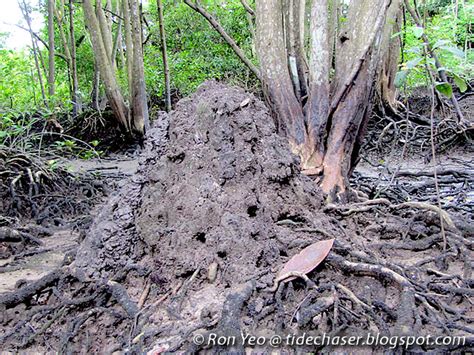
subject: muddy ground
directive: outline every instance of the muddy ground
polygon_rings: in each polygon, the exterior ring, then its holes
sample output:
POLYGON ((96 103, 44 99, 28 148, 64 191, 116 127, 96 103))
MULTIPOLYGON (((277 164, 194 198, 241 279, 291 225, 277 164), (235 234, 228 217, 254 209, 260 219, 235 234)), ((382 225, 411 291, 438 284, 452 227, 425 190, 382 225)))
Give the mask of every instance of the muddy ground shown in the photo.
MULTIPOLYGON (((101 175, 115 193, 100 195, 90 213, 90 223, 78 226, 64 225, 53 229, 52 235, 40 236, 43 246, 27 245, 26 250, 47 249, 40 253, 19 258, 12 252, 2 263, 2 290, 16 290, 0 297, 4 307, 0 335, 5 350, 22 350, 74 352, 114 352, 226 350, 230 347, 209 347, 207 342, 212 334, 240 337, 241 333, 265 336, 296 334, 304 332, 335 335, 360 335, 370 333, 388 335, 441 335, 466 336, 466 343, 446 345, 443 349, 460 350, 472 346, 472 237, 473 199, 472 150, 464 144, 448 152, 440 153, 439 182, 442 206, 450 215, 438 215, 432 165, 423 148, 418 155, 410 150, 403 157, 395 130, 391 141, 385 137, 380 144, 366 147, 367 159, 361 162, 352 179, 353 187, 369 196, 349 205, 328 205, 312 178, 299 174, 298 160, 289 152, 286 141, 275 133, 270 113, 261 101, 242 90, 211 82, 204 85, 192 96, 181 101, 170 115, 161 114, 155 121, 139 158, 96 162, 69 162, 78 170, 101 175), (276 276, 288 259, 314 242, 336 239, 327 259, 304 279, 300 277, 290 282, 276 282, 276 276), (206 341, 196 345, 192 340, 202 335, 206 341)), ((307 351, 342 349, 328 344, 298 348, 307 351)), ((410 348, 414 351, 433 350, 432 346, 425 344, 410 348)), ((234 350, 244 350, 243 344, 234 344, 234 350)), ((379 352, 388 348, 382 346, 371 350, 379 352)))

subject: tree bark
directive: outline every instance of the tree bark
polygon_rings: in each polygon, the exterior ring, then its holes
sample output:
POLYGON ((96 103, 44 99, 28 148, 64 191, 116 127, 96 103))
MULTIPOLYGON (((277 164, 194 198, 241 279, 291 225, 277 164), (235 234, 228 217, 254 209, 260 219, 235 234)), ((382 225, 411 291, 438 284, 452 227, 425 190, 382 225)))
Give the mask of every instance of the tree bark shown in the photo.
POLYGON ((133 54, 132 87, 132 95, 131 108, 133 120, 132 123, 132 128, 140 134, 143 135, 145 130, 149 129, 149 118, 144 73, 143 54, 141 42, 142 36, 141 18, 138 0, 129 0, 132 26, 133 54))
POLYGON ((305 135, 304 118, 302 108, 293 90, 293 83, 289 71, 287 54, 285 40, 285 35, 282 20, 282 9, 280 0, 263 0, 256 3, 256 31, 257 53, 260 59, 261 71, 261 76, 267 96, 277 115, 276 121, 278 130, 288 138, 291 150, 298 155, 303 147, 305 135))
POLYGON ((71 69, 72 87, 72 94, 73 116, 78 115, 82 110, 82 106, 79 97, 78 93, 79 89, 79 85, 77 71, 76 45, 75 33, 74 20, 74 4, 73 0, 69 0, 69 24, 70 46, 71 69))
POLYGON ((106 45, 103 37, 102 36, 102 32, 92 4, 91 0, 83 0, 84 17, 90 36, 96 60, 100 75, 103 81, 107 98, 114 114, 119 123, 126 131, 130 132, 130 124, 128 118, 128 109, 125 103, 117 82, 113 68, 111 64, 110 57, 107 53, 106 45))
POLYGON ((379 63, 383 49, 378 46, 381 42, 386 17, 389 6, 396 6, 398 1, 386 0, 376 3, 370 0, 361 0, 350 7, 346 25, 342 30, 337 44, 336 75, 333 92, 335 93, 331 103, 330 117, 332 122, 327 142, 327 151, 325 155, 323 164, 324 174, 321 186, 324 192, 329 195, 330 200, 343 199, 349 186, 349 175, 355 144, 364 120, 370 111, 373 84, 376 77, 376 69, 379 63), (367 35, 367 29, 372 29, 371 33, 367 35))
POLYGON ((307 137, 305 145, 307 153, 302 167, 306 173, 317 174, 321 172, 325 151, 325 141, 327 130, 327 125, 329 110, 329 85, 330 53, 328 0, 322 0, 320 1, 314 1, 311 11, 310 30, 311 37, 310 66, 311 70, 310 83, 310 95, 305 112, 307 132, 307 137))
POLYGON ((161 45, 163 64, 165 84, 165 104, 167 112, 171 111, 171 103, 170 80, 170 76, 168 63, 166 37, 164 25, 163 8, 161 0, 157 0, 157 6, 158 14, 159 26, 161 45))
POLYGON ((47 10, 48 16, 48 41, 49 45, 48 70, 48 93, 51 101, 53 100, 55 93, 55 42, 54 19, 54 11, 55 5, 54 0, 48 0, 48 6, 47 10))
POLYGON ((126 51, 127 71, 127 75, 129 86, 129 93, 130 99, 132 94, 132 79, 133 57, 133 50, 132 33, 130 16, 130 12, 128 2, 128 0, 121 0, 122 2, 123 13, 124 21, 125 39, 126 51))
POLYGON ((116 65, 117 59, 117 54, 119 50, 119 49, 122 45, 122 20, 119 16, 118 21, 117 28, 117 32, 112 51, 112 54, 111 59, 113 64, 116 65))
POLYGON ((111 64, 113 62, 112 60, 113 42, 112 37, 111 26, 109 26, 109 22, 102 7, 101 0, 96 1, 96 18, 97 18, 100 30, 102 42, 103 42, 107 57, 111 64))

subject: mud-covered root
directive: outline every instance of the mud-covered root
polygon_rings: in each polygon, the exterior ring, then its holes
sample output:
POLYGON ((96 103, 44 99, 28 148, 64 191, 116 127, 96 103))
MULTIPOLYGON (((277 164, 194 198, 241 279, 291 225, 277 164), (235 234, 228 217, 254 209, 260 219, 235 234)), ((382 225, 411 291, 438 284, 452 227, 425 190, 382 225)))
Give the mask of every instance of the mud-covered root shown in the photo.
MULTIPOLYGON (((283 329, 310 329, 317 330, 317 334, 326 333, 331 336, 342 335, 361 335, 361 327, 367 332, 384 336, 441 336, 453 336, 453 342, 442 349, 467 349, 474 343, 474 329, 467 325, 473 320, 467 313, 471 306, 469 300, 473 289, 452 287, 442 290, 436 287, 427 286, 419 280, 412 279, 410 270, 406 269, 395 270, 383 263, 347 260, 350 254, 344 256, 333 254, 326 259, 327 267, 338 275, 346 275, 342 280, 322 283, 316 280, 316 285, 305 288, 303 301, 297 304, 290 299, 296 296, 292 283, 282 284, 275 295, 276 309, 284 307, 287 311, 283 313, 276 311, 273 315, 274 322, 285 325, 283 329), (395 303, 381 295, 361 287, 367 277, 377 280, 387 288, 393 288, 398 295, 395 303), (458 297, 457 306, 446 303, 446 299, 458 297), (296 306, 294 310, 288 310, 288 301, 296 306)), ((425 344, 417 350, 441 349, 425 344)), ((356 259, 360 252, 354 252, 350 258, 356 259)))
MULTIPOLYGON (((86 322, 107 318, 115 325, 119 324, 131 329, 138 316, 139 310, 136 302, 131 299, 125 287, 120 283, 133 267, 123 270, 117 274, 114 280, 80 283, 71 273, 67 266, 54 271, 35 281, 28 283, 14 291, 0 296, 0 308, 2 315, 1 321, 4 327, 0 335, 0 341, 12 349, 26 349, 44 336, 50 337, 48 343, 63 352, 70 351, 71 345, 77 341, 76 337, 80 336, 82 343, 86 322)), ((121 343, 122 349, 125 344, 121 343)))
MULTIPOLYGON (((258 99, 242 90, 208 82, 191 97, 179 103, 168 124, 167 115, 156 121, 150 130, 138 172, 100 211, 69 269, 71 274, 30 297, 31 305, 22 303, 7 310, 4 324, 17 330, 2 341, 12 350, 23 349, 22 344, 40 329, 47 329, 24 349, 50 349, 73 352, 80 349, 86 352, 125 351, 131 352, 204 350, 215 351, 214 347, 192 345, 193 336, 232 336, 237 328, 244 334, 292 334, 363 335, 368 333, 386 335, 439 335, 472 336, 472 278, 469 254, 473 245, 458 227, 457 219, 425 205, 403 204, 396 200, 367 200, 352 204, 323 207, 323 195, 311 179, 299 173, 299 162, 289 151, 285 139, 276 135, 268 110, 258 99), (276 282, 275 278, 288 260, 307 246, 328 239, 336 239, 329 255, 316 269, 289 282, 276 282), (440 226, 441 220, 446 225, 444 239, 440 226), (35 314, 22 312, 26 308, 35 314)), ((330 345, 297 349, 302 351, 335 350, 330 345)), ((416 350, 430 351, 429 345, 416 350)))
POLYGON ((33 218, 40 223, 47 219, 59 219, 71 214, 77 214, 90 211, 92 205, 98 201, 104 194, 107 187, 94 177, 83 175, 80 179, 69 172, 54 159, 48 160, 29 153, 7 148, 0 148, 0 190, 1 203, 0 210, 2 215, 13 217, 17 216, 33 218))

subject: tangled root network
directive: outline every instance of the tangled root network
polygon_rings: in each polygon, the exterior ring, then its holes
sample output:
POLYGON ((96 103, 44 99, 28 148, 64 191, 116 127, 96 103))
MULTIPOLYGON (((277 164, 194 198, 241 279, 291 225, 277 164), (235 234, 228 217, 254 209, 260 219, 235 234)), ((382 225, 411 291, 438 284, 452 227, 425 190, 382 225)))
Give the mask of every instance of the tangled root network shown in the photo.
POLYGON ((332 351, 361 349, 362 353, 385 351, 407 342, 408 336, 420 336, 410 344, 410 351, 420 352, 437 349, 462 351, 472 345, 472 282, 470 253, 472 245, 467 232, 459 231, 458 220, 425 203, 394 203, 385 199, 360 202, 350 205, 324 205, 321 191, 310 178, 300 174, 298 159, 290 153, 285 139, 277 135, 271 115, 260 100, 240 89, 209 81, 190 97, 181 101, 172 113, 158 116, 148 134, 138 171, 120 191, 101 207, 73 263, 11 295, 0 298, 6 308, 0 342, 12 350, 29 349, 80 352, 125 350, 132 353, 174 351, 244 351, 248 348, 269 351, 274 346, 291 351, 332 351), (275 282, 276 276, 288 260, 309 245, 328 239, 336 239, 328 257, 306 276, 275 282), (342 347, 351 336, 360 337, 356 348, 342 347), (242 335, 256 336, 261 344, 253 344, 249 337, 242 341, 242 335), (297 344, 296 339, 304 334, 306 341, 297 344))

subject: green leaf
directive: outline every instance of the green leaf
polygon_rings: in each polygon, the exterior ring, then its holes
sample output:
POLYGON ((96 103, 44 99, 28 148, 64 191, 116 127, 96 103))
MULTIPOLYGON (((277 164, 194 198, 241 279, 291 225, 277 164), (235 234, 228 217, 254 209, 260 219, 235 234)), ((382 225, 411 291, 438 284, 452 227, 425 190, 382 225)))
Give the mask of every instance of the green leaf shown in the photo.
POLYGON ((423 35, 424 31, 423 27, 421 27, 417 26, 413 28, 413 31, 416 38, 420 38, 423 35))
POLYGON ((464 79, 455 74, 453 74, 453 78, 456 85, 462 93, 466 91, 467 89, 467 85, 464 79))
POLYGON ((452 53, 453 54, 461 58, 464 58, 465 54, 462 50, 454 46, 443 46, 439 48, 441 48, 452 53))
POLYGON ((445 46, 452 43, 451 42, 451 41, 443 39, 439 39, 441 40, 437 40, 435 44, 433 45, 433 49, 439 48, 443 46, 445 46))
POLYGON ((394 82, 395 87, 398 88, 402 87, 405 83, 409 72, 408 70, 401 70, 403 71, 398 71, 396 74, 394 82))
POLYGON ((439 83, 435 85, 435 89, 442 94, 451 99, 453 92, 452 86, 449 83, 443 82, 444 83, 439 83))
POLYGON ((406 64, 406 68, 408 69, 412 69, 416 67, 416 66, 424 59, 420 57, 409 61, 406 64))

